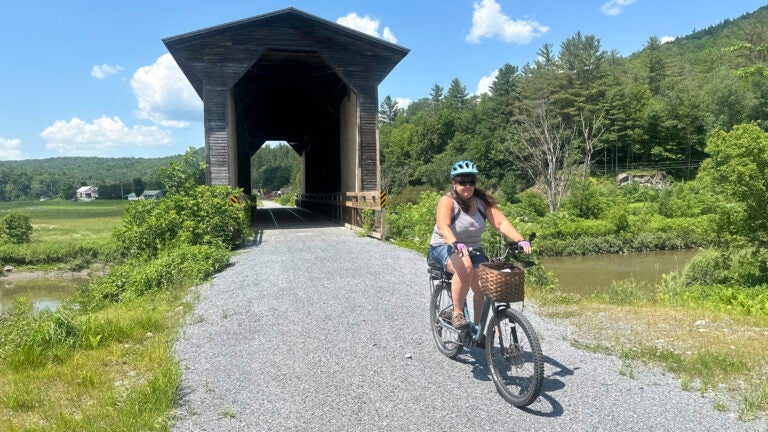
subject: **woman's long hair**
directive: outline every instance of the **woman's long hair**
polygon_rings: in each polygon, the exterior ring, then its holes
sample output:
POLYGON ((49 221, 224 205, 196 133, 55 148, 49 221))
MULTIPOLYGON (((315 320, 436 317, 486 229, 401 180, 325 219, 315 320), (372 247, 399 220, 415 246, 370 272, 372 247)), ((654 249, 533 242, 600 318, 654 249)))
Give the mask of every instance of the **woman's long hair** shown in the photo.
POLYGON ((497 200, 493 197, 481 189, 476 187, 473 196, 469 199, 465 199, 458 194, 455 189, 453 183, 450 192, 451 196, 459 205, 463 212, 468 214, 471 208, 471 200, 475 197, 479 198, 483 203, 486 209, 493 206, 497 205, 497 200))

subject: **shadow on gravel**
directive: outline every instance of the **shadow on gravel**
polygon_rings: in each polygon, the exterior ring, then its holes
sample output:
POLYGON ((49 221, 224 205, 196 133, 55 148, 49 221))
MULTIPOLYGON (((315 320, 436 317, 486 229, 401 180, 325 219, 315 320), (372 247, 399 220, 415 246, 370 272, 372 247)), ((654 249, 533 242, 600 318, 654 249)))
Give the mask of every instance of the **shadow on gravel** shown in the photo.
MULTIPOLYGON (((556 369, 549 374, 545 376, 541 396, 531 405, 527 407, 517 408, 530 414, 542 417, 560 417, 564 412, 564 407, 550 394, 566 388, 566 384, 559 378, 574 375, 575 370, 568 367, 556 360, 545 355, 543 358, 545 365, 545 372, 549 369, 547 365, 556 369)), ((491 382, 491 373, 486 359, 484 350, 478 346, 464 352, 453 360, 471 367, 473 376, 476 380, 491 382)))
POLYGON ((559 378, 573 375, 575 370, 568 367, 553 358, 544 355, 543 360, 545 364, 545 374, 547 370, 547 365, 554 367, 556 370, 544 377, 542 396, 531 405, 520 409, 530 414, 542 417, 560 417, 564 412, 564 408, 551 394, 565 388, 566 384, 559 378))
POLYGON ((253 210, 251 223, 255 230, 300 229, 331 227, 343 226, 340 221, 333 220, 321 215, 302 208, 294 207, 274 207, 272 208, 261 208, 253 210))

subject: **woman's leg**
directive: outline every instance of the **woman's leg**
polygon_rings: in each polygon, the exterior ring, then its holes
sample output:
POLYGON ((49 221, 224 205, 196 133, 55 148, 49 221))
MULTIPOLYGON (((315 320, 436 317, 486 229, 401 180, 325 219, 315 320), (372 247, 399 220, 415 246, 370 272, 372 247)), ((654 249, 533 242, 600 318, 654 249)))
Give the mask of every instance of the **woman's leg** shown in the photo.
MULTIPOLYGON (((472 284, 472 263, 468 256, 460 257, 458 253, 454 253, 449 259, 447 263, 448 270, 453 273, 452 282, 452 291, 451 293, 454 306, 454 315, 460 314, 463 319, 463 305, 468 293, 469 289, 472 284)), ((461 324, 454 323, 457 327, 461 327, 461 324)))

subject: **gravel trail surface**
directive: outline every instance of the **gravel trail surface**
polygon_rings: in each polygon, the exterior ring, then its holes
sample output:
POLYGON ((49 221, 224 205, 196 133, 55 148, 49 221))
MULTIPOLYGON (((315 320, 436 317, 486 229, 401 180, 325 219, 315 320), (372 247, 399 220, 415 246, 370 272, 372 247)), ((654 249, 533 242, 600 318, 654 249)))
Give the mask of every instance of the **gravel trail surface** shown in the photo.
POLYGON ((342 227, 321 228, 265 231, 261 243, 242 251, 232 259, 232 266, 199 289, 199 300, 182 329, 175 347, 183 372, 176 431, 434 431, 457 430, 598 431, 766 431, 766 421, 740 422, 733 413, 713 410, 713 401, 696 392, 684 392, 672 376, 646 368, 635 369, 632 378, 621 374, 622 363, 615 358, 574 349, 568 342, 569 330, 537 316, 529 305, 525 311, 540 335, 545 356, 545 382, 543 396, 527 409, 518 409, 506 403, 495 391, 482 349, 467 350, 454 361, 443 356, 436 350, 428 324, 428 286, 425 259, 418 253, 358 235, 342 227))

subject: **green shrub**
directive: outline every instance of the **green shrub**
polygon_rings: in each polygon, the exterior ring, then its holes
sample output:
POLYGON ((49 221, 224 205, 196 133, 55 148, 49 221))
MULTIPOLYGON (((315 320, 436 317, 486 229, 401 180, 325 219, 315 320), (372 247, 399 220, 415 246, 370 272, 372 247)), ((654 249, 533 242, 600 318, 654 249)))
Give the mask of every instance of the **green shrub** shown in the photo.
POLYGON ((231 248, 239 244, 249 230, 249 211, 244 202, 235 205, 229 204, 229 196, 234 192, 227 186, 199 186, 183 194, 172 195, 159 200, 141 200, 127 206, 122 226, 116 229, 115 236, 122 251, 129 257, 152 257, 157 255, 159 251, 171 245, 183 244, 192 245, 210 245, 231 248))
POLYGON ((77 303, 85 310, 96 310, 107 304, 141 296, 152 291, 168 290, 176 287, 197 284, 202 282, 225 267, 229 257, 229 252, 222 248, 208 245, 183 245, 178 248, 162 252, 157 258, 144 261, 132 260, 112 267, 108 275, 102 278, 91 280, 80 288, 76 297, 77 303))
POLYGON ((629 231, 630 227, 629 218, 626 209, 621 208, 617 207, 613 207, 608 210, 604 217, 604 218, 611 226, 613 231, 617 233, 621 233, 629 231))
POLYGON ((421 201, 417 204, 407 203, 390 212, 387 218, 387 235, 398 244, 421 252, 426 254, 434 227, 437 204, 440 198, 440 194, 433 192, 421 192, 421 201))
POLYGON ((577 180, 573 182, 570 188, 569 193, 563 203, 563 208, 570 211, 579 218, 588 219, 597 219, 603 211, 608 205, 607 201, 601 196, 599 188, 595 180, 589 178, 585 180, 577 180))
POLYGON ((542 194, 532 190, 527 190, 519 193, 519 200, 525 212, 541 217, 546 216, 549 212, 549 206, 546 197, 542 194))
POLYGON ((33 228, 30 222, 30 217, 28 214, 16 212, 11 212, 0 220, 0 237, 4 237, 13 243, 18 244, 29 243, 33 228))
POLYGON ((390 194, 387 198, 387 209, 395 209, 407 203, 414 204, 418 204, 421 198, 421 194, 424 192, 437 192, 431 186, 424 185, 420 186, 407 186, 400 192, 396 194, 390 194))
POLYGON ((747 288, 768 284, 768 253, 765 249, 752 247, 735 247, 729 250, 705 249, 696 254, 686 266, 682 272, 683 282, 686 286, 727 284, 747 288))
POLYGON ((294 193, 287 193, 285 194, 280 196, 274 199, 276 200, 274 201, 281 205, 285 206, 289 206, 291 207, 295 206, 296 200, 296 194, 294 193))
POLYGON ((741 248, 733 248, 729 251, 730 261, 729 278, 732 283, 738 286, 747 288, 764 284, 768 284, 768 249, 757 247, 745 247, 741 248))

